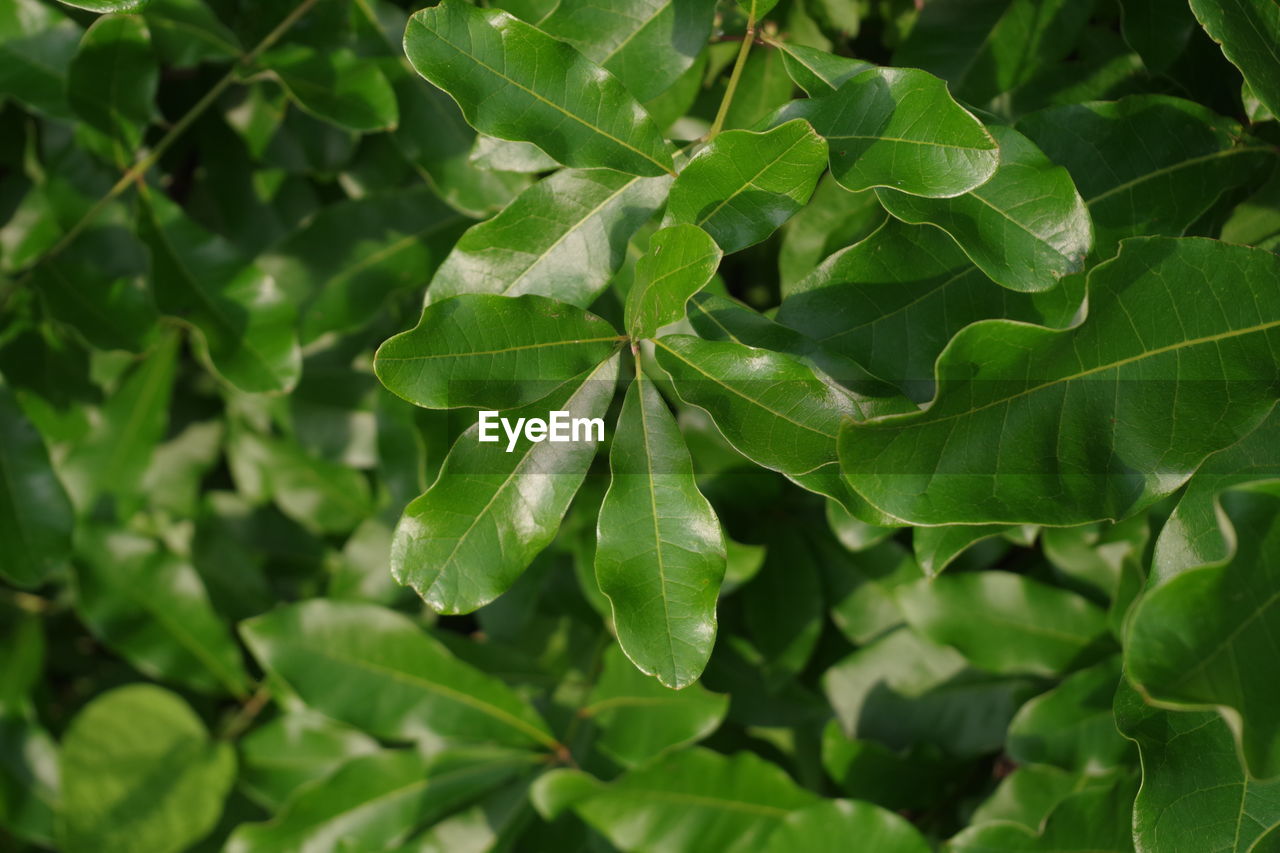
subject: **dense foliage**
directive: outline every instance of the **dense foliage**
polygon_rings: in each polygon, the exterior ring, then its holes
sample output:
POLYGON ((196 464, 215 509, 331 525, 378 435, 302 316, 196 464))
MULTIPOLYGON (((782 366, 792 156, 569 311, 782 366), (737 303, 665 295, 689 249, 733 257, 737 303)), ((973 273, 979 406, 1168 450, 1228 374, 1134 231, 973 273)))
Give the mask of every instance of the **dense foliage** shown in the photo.
POLYGON ((507 0, 422 4, 394 0, 3 0, 0 25, 0 847, 86 851, 650 850, 655 851, 1264 851, 1280 849, 1280 129, 1280 7, 1275 0, 507 0), (607 423, 604 441, 480 440, 480 410, 528 420, 556 411, 607 423))

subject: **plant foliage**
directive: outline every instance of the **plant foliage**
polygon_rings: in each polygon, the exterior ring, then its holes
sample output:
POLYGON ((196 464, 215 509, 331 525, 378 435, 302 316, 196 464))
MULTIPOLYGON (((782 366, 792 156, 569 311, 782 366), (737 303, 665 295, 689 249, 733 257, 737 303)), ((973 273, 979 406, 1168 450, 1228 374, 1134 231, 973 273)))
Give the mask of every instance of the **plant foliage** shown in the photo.
POLYGON ((1262 851, 1280 849, 1280 5, 1266 0, 440 0, 4 0, 0 19, 0 847, 69 851, 845 851, 1262 851), (581 441, 548 438, 553 411, 587 427, 581 441))

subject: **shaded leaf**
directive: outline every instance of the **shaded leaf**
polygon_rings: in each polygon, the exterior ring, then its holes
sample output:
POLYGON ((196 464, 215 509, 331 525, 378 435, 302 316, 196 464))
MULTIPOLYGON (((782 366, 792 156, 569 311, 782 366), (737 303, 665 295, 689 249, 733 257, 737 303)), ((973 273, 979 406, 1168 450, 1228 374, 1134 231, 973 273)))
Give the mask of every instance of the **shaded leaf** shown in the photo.
POLYGON ((720 262, 722 252, 707 232, 693 225, 675 225, 655 232, 649 241, 646 254, 637 261, 634 280, 627 298, 625 325, 632 340, 651 337, 663 326, 683 318, 687 301, 710 281, 720 262))
POLYGON ((64 488, 51 467, 45 446, 40 436, 24 415, 8 387, 0 385, 0 482, 5 486, 0 492, 0 538, 5 544, 0 561, 0 572, 6 580, 21 586, 36 586, 69 557, 74 521, 71 503, 64 488))
POLYGON ((1280 8, 1268 0, 1219 0, 1215 3, 1204 0, 1192 0, 1191 8, 1199 22, 1213 39, 1220 44, 1226 57, 1241 70, 1246 82, 1261 102, 1275 115, 1280 115, 1280 53, 1276 52, 1280 40, 1280 8))
POLYGON ((105 135, 110 142, 116 164, 122 166, 130 164, 141 144, 144 132, 154 112, 154 102, 159 80, 159 69, 152 51, 149 31, 143 17, 127 15, 107 15, 97 19, 85 34, 68 70, 67 95, 72 108, 85 123, 105 135))
POLYGON ((399 119, 396 96, 388 79, 376 65, 362 61, 349 49, 323 50, 297 44, 290 44, 270 51, 257 59, 260 65, 274 74, 293 101, 306 112, 344 128, 364 133, 394 129, 399 119))

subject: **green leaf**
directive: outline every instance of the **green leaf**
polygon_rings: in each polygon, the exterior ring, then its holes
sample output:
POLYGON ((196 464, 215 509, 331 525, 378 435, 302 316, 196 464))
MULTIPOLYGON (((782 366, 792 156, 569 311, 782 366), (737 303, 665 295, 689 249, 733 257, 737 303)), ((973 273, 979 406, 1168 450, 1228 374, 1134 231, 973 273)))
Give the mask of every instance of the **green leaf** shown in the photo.
POLYGON ((294 329, 295 312, 276 283, 257 266, 245 260, 231 244, 206 231, 185 216, 181 209, 159 194, 147 194, 143 201, 137 229, 152 251, 152 281, 159 311, 181 319, 193 326, 195 345, 203 360, 229 383, 246 392, 288 391, 296 384, 301 369, 301 357, 294 329))
POLYGON ((822 632, 825 613, 823 582, 824 555, 807 531, 785 528, 767 535, 768 555, 760 573, 739 593, 745 625, 744 633, 760 656, 759 667, 766 685, 782 684, 798 676, 812 657, 822 632))
POLYGON ((953 763, 939 756, 921 754, 930 751, 929 747, 904 753, 890 749, 877 741, 852 739, 845 736, 838 721, 832 718, 823 729, 821 750, 823 767, 842 792, 851 797, 893 809, 926 807, 937 800, 949 783, 948 777, 953 763))
POLYGON ((914 399, 927 398, 931 392, 935 360, 958 331, 979 320, 999 318, 1052 326, 1069 325, 1083 296, 1083 276, 1078 286, 1065 285, 1042 294, 1021 294, 997 286, 967 260, 951 239, 937 229, 888 221, 861 242, 839 251, 791 288, 776 316, 779 322, 804 332, 825 349, 854 360, 879 377, 899 385, 914 399))
POLYGON ((254 656, 276 681, 316 711, 382 738, 405 740, 444 738, 465 742, 485 742, 514 747, 557 746, 539 715, 504 684, 460 661, 405 616, 373 605, 319 600, 279 608, 241 624, 241 634, 254 656))
POLYGON ((789 814, 771 836, 765 849, 771 853, 790 853, 798 850, 833 853, 847 850, 852 838, 867 849, 889 853, 929 853, 931 847, 917 829, 903 817, 869 803, 849 800, 829 800, 819 804, 800 809, 789 814))
POLYGON ((1213 455, 1197 470, 1159 534, 1151 562, 1153 585, 1157 585, 1185 570, 1229 560, 1234 549, 1229 529, 1224 529, 1219 498, 1221 492, 1247 483, 1280 479, 1280 410, 1273 409, 1268 418, 1256 429, 1235 444, 1213 455))
POLYGON ((904 626, 858 649, 828 669, 822 677, 823 688, 847 736, 875 740, 895 750, 928 744, 953 757, 971 757, 998 750, 1004 742, 1007 723, 1030 691, 1028 681, 997 678, 970 668, 958 651, 936 644, 904 626))
POLYGON ((427 297, 432 303, 464 293, 488 293, 511 296, 533 293, 585 308, 592 303, 624 261, 628 241, 663 202, 670 182, 669 178, 644 179, 606 170, 562 170, 534 184, 492 219, 472 227, 460 238, 432 280, 427 297))
POLYGON ((664 224, 693 223, 709 233, 726 253, 733 253, 764 240, 807 203, 826 164, 827 144, 805 120, 794 120, 762 133, 740 130, 720 134, 690 160, 672 185, 664 224))
POLYGON ((1093 773, 1131 763, 1131 747, 1117 733, 1111 705, 1121 678, 1119 657, 1115 656, 1092 667, 1073 673, 1052 689, 1031 700, 1018 711, 1009 727, 1008 752, 1020 765, 1053 765, 1068 770, 1093 773))
POLYGON ((67 117, 71 114, 66 98, 66 82, 68 66, 76 52, 81 36, 81 28, 52 6, 37 0, 15 0, 0 9, 0 95, 14 98, 36 110, 51 116, 67 117))
POLYGON ((36 586, 46 579, 70 554, 74 521, 72 506, 64 488, 51 467, 47 451, 40 436, 24 415, 8 386, 0 385, 0 485, 0 539, 5 543, 0 560, 0 575, 10 582, 22 586, 36 586))
POLYGON ((464 407, 514 408, 538 401, 566 381, 595 367, 617 350, 623 340, 608 323, 593 314, 544 297, 530 294, 514 297, 480 294, 464 294, 427 305, 416 327, 386 340, 377 352, 374 369, 386 388, 416 405, 438 409, 464 407))
POLYGON ((1081 270, 1093 242, 1090 216, 1065 169, 1055 165, 1027 139, 1012 129, 997 126, 988 129, 999 145, 1000 164, 991 180, 966 194, 948 199, 928 199, 881 188, 876 196, 891 214, 909 223, 934 225, 948 232, 969 257, 991 279, 1016 291, 1041 291, 1054 287, 1062 277, 1081 270))
MULTIPOLYGON (((481 443, 480 423, 475 423, 457 438, 432 488, 408 505, 397 527, 391 553, 391 570, 397 581, 412 588, 437 612, 468 613, 488 603, 506 591, 545 547, 551 542, 595 455, 597 446, 591 441, 533 441, 523 435, 508 453, 509 438, 499 434, 495 444, 481 443)), ((602 418, 613 395, 619 360, 615 357, 564 382, 544 399, 502 416, 514 423, 517 418, 549 418, 552 411, 568 412, 566 426, 576 419, 602 418)), ((494 433, 501 433, 496 425, 489 426, 494 433)))
POLYGON ((445 752, 429 760, 416 750, 402 748, 355 757, 326 778, 301 790, 271 822, 242 824, 233 833, 225 848, 228 853, 304 851, 320 848, 369 849, 398 849, 419 826, 427 825, 531 767, 537 758, 529 753, 504 750, 445 752))
POLYGON ((1009 572, 991 571, 949 574, 897 589, 897 599, 910 625, 935 642, 954 647, 978 668, 1005 674, 1055 675, 1098 656, 1097 646, 1107 634, 1106 613, 1081 596, 1009 572))
POLYGON ((302 335, 309 342, 329 331, 350 332, 372 319, 397 292, 421 285, 426 273, 435 268, 447 254, 467 221, 433 197, 427 189, 355 199, 326 206, 300 230, 259 261, 287 293, 296 294, 303 307, 302 335))
POLYGON ((37 723, 12 715, 0 715, 0 826, 14 837, 47 848, 55 846, 55 813, 58 807, 59 771, 57 745, 49 734, 37 723))
POLYGON ((328 776, 352 758, 377 752, 379 748, 377 741, 357 730, 312 713, 296 712, 283 714, 248 733, 239 743, 241 759, 240 781, 254 800, 277 812, 302 785, 328 776))
POLYGON ((67 5, 97 13, 124 13, 138 11, 146 7, 152 0, 59 0, 67 5))
POLYGON ((234 60, 241 55, 243 48, 236 34, 222 23, 203 0, 150 0, 143 11, 157 54, 164 63, 178 67, 193 67, 205 61, 234 60))
POLYGON ((670 374, 679 399, 706 410, 727 442, 757 464, 780 472, 806 489, 835 498, 851 511, 860 502, 839 479, 834 445, 841 421, 882 404, 874 399, 856 397, 791 356, 730 341, 708 341, 684 335, 668 335, 655 341, 658 364, 670 374))
POLYGON ((842 186, 854 192, 881 185, 914 195, 949 198, 969 191, 991 179, 998 165, 998 145, 977 119, 951 99, 944 82, 924 72, 912 69, 872 68, 851 78, 832 94, 797 104, 795 116, 809 119, 816 131, 829 141, 831 173, 842 186))
POLYGON ((1227 59, 1239 68, 1247 83, 1261 102, 1275 115, 1280 115, 1280 54, 1276 51, 1280 40, 1280 9, 1271 0, 1219 0, 1215 3, 1204 0, 1191 0, 1191 8, 1200 24, 1221 47, 1227 59))
POLYGON ((144 674, 206 693, 228 693, 243 700, 248 694, 248 678, 241 655, 228 626, 211 605, 204 586, 193 567, 154 541, 121 531, 109 533, 99 529, 80 534, 76 575, 77 611, 92 632, 144 674))
POLYGON ((808 204, 783 226, 778 262, 781 279, 781 291, 784 298, 790 294, 794 285, 808 275, 825 259, 838 250, 863 240, 884 223, 886 215, 873 190, 852 193, 840 186, 828 172, 820 180, 808 204))
POLYGON ((1261 421, 1274 404, 1273 331, 1280 323, 1280 299, 1269 298, 1264 283, 1280 277, 1280 258, 1268 252, 1199 239, 1149 238, 1125 242, 1120 255, 1090 272, 1088 317, 1065 332, 996 320, 973 325, 956 335, 937 364, 938 392, 926 411, 844 425, 839 449, 845 475, 860 494, 885 512, 913 523, 1043 523, 1066 525, 1127 516, 1180 486, 1209 454, 1234 442, 1261 421), (1194 290, 1218 308, 1189 312, 1173 293, 1194 290))
POLYGON ((710 36, 716 6, 712 0, 566 0, 556 4, 550 15, 532 22, 542 31, 574 46, 588 59, 610 72, 640 101, 647 101, 663 93, 691 66, 710 36))
POLYGON ((1143 780, 1133 808, 1134 841, 1143 849, 1190 853, 1194 850, 1267 850, 1268 845, 1256 842, 1280 824, 1280 780, 1263 781, 1250 777, 1241 766, 1229 724, 1215 712, 1168 712, 1149 706, 1126 681, 1115 696, 1115 726, 1137 744, 1142 756, 1143 780))
POLYGON ((156 447, 168 427, 170 402, 175 379, 178 338, 172 331, 129 373, 99 412, 100 416, 92 432, 71 451, 60 467, 60 472, 77 507, 84 511, 92 511, 98 498, 105 495, 113 496, 119 505, 135 497, 156 447))
POLYGON ((916 527, 912 533, 912 542, 916 559, 926 575, 934 578, 964 553, 977 544, 1003 535, 1016 528, 1005 525, 947 525, 935 527, 916 527))
POLYGON ((1068 169, 1091 215, 1095 231, 1094 256, 1104 259, 1114 255, 1120 239, 1133 236, 1183 234, 1227 189, 1249 183, 1276 161, 1274 150, 1246 137, 1241 126, 1195 103, 1165 96, 1138 95, 1114 101, 1052 107, 1021 118, 1016 126, 1054 162, 1068 169))
POLYGON ((68 71, 67 94, 71 107, 86 124, 105 135, 110 142, 115 163, 122 166, 130 165, 155 110, 154 103, 159 80, 159 69, 151 47, 150 33, 143 17, 127 15, 106 15, 96 20, 85 34, 68 71))
POLYGON ((784 66, 793 81, 811 97, 815 98, 833 93, 849 80, 872 67, 872 63, 835 55, 813 47, 785 42, 777 42, 773 44, 782 54, 784 66))
POLYGON ((635 279, 627 296, 625 325, 632 340, 653 337, 660 328, 683 318, 687 301, 714 277, 723 253, 708 233, 698 227, 686 224, 667 227, 657 232, 650 238, 646 253, 636 264, 635 279))
POLYGON ((573 809, 621 850, 714 850, 729 853, 761 849, 770 835, 791 812, 818 802, 818 797, 796 786, 784 771, 749 752, 726 756, 697 747, 673 754, 623 776, 606 786, 569 770, 543 776, 535 785, 534 801, 551 796, 556 788, 571 786, 578 789, 573 809))
POLYGON ((580 715, 594 721, 602 733, 593 746, 626 768, 637 767, 661 754, 702 740, 713 733, 724 719, 729 703, 727 695, 713 693, 697 683, 678 691, 672 691, 640 673, 617 646, 610 646, 605 653, 602 673, 580 715))
POLYGON ((654 676, 667 687, 683 688, 698 678, 710 656, 716 633, 715 607, 726 562, 724 540, 714 509, 698 490, 693 473, 692 460, 673 416, 657 391, 639 371, 628 389, 610 452, 611 481, 600 511, 595 565, 597 582, 612 605, 614 626, 622 649, 641 671, 654 676))
POLYGON ((391 84, 377 65, 363 61, 349 49, 323 50, 297 44, 291 44, 268 52, 258 59, 258 64, 274 75, 294 103, 310 114, 343 128, 364 133, 395 129, 399 119, 396 96, 391 84))
POLYGON ((58 827, 59 849, 70 851, 181 851, 210 832, 218 819, 235 776, 236 756, 230 745, 211 740, 202 721, 179 696, 157 687, 136 683, 100 695, 83 708, 72 721, 63 738, 60 751, 61 799, 58 827))
POLYGON ((1166 71, 1186 49, 1196 25, 1195 17, 1187 4, 1162 0, 1121 0, 1122 22, 1122 32, 1125 40, 1141 57, 1147 67, 1157 72, 1166 71))
POLYGON ((955 96, 979 106, 1028 82, 1042 66, 1050 65, 1070 53, 1092 7, 1069 0, 930 0, 905 40, 893 56, 893 64, 923 69, 947 80, 955 96))
POLYGON ((1280 496, 1272 492, 1230 492, 1222 497, 1223 510, 1232 525, 1236 547, 1227 562, 1186 570, 1144 595, 1130 615, 1125 652, 1126 673, 1145 695, 1170 708, 1215 706, 1225 714, 1235 730, 1243 760, 1251 776, 1264 779, 1280 774, 1280 711, 1275 698, 1276 684, 1263 667, 1242 667, 1239 661, 1266 660, 1280 624, 1280 600, 1275 591, 1280 580, 1280 496))
POLYGON ((485 217, 504 207, 526 186, 528 179, 521 175, 492 171, 499 166, 488 167, 472 162, 472 149, 479 141, 475 132, 466 122, 456 104, 444 93, 405 70, 394 84, 398 104, 399 122, 391 137, 396 147, 410 164, 427 179, 431 187, 447 204, 469 216, 485 217))
MULTIPOLYGON (((895 594, 896 589, 915 583, 923 578, 921 567, 906 549, 893 540, 872 545, 856 553, 844 553, 834 547, 823 547, 817 555, 827 570, 827 594, 832 622, 854 644, 864 645, 904 622, 895 594)), ((916 537, 925 528, 914 530, 916 537)))
POLYGON ((1131 853, 1134 849, 1131 831, 1134 784, 1130 779, 1122 777, 1105 786, 1092 787, 1066 797, 1048 816, 1038 830, 1008 820, 968 827, 950 840, 948 850, 958 853, 1020 853, 1064 851, 1089 851, 1093 853, 1131 853))
POLYGON ((358 470, 313 456, 293 441, 260 436, 247 430, 237 430, 231 435, 229 443, 229 461, 233 477, 242 491, 260 491, 262 499, 272 499, 284 514, 315 533, 345 533, 356 527, 373 510, 373 501, 366 477, 358 470))
POLYGON ((560 164, 532 143, 505 140, 479 133, 476 137, 468 160, 482 170, 510 171, 520 173, 534 173, 550 171, 559 168, 560 164))
POLYGON ((455 98, 471 126, 494 137, 535 143, 559 162, 579 168, 603 167, 648 177, 672 172, 671 150, 643 109, 613 76, 585 58, 575 49, 498 10, 481 10, 459 0, 448 0, 411 16, 405 35, 405 52, 419 73, 455 98))
POLYGON ((974 826, 995 822, 1011 822, 1019 824, 1034 832, 1039 829, 1050 812, 1068 796, 1083 789, 1114 780, 1106 775, 1094 777, 1066 771, 1050 765, 1029 764, 1020 766, 999 782, 994 792, 975 809, 969 823, 974 826))

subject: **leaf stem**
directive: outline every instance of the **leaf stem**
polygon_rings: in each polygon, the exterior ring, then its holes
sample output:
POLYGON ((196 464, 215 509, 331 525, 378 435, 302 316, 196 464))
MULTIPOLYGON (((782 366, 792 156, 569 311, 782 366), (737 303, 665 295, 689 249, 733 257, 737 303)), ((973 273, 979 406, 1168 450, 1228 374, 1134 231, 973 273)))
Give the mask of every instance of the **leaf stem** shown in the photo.
POLYGON ((707 142, 711 140, 721 132, 736 91, 740 78, 752 45, 755 40, 755 3, 753 2, 748 16, 746 29, 741 44, 726 90, 711 128, 706 137, 707 142))
POLYGON ((268 703, 271 697, 270 685, 264 682, 253 695, 248 698, 236 713, 223 728, 219 737, 225 741, 233 741, 243 733, 268 703))
POLYGON ((252 49, 243 55, 222 78, 173 125, 148 154, 133 165, 120 178, 53 246, 37 259, 21 278, 9 285, 8 289, 0 292, 0 309, 4 308, 11 294, 28 281, 33 270, 41 264, 57 256, 79 237, 113 200, 123 193, 129 186, 143 177, 178 139, 218 98, 237 78, 239 67, 249 65, 274 44, 302 17, 316 4, 319 0, 303 0, 252 49))

